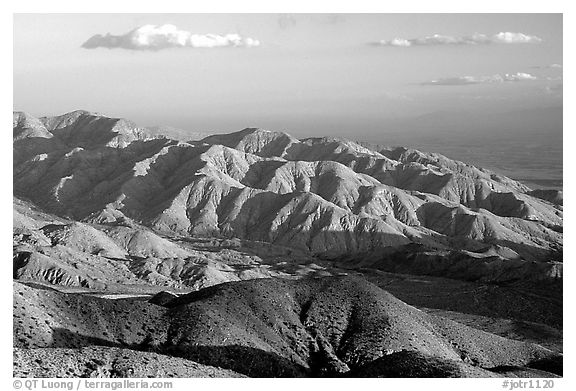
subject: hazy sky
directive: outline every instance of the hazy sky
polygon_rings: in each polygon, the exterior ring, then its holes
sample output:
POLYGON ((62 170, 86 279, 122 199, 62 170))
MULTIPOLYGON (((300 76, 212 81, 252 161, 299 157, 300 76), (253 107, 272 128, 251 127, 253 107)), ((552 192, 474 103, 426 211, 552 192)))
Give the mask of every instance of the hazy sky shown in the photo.
MULTIPOLYGON (((519 120, 511 128, 529 125, 536 116, 544 125, 552 114, 558 126, 558 108, 562 106, 562 16, 558 14, 180 14, 163 15, 158 14, 21 14, 14 17, 14 108, 39 116, 61 114, 78 108, 131 119, 142 125, 163 124, 196 131, 232 131, 251 126, 287 131, 297 136, 338 135, 379 141, 387 130, 404 130, 406 124, 417 128, 456 132, 472 117, 477 121, 487 115, 509 115, 519 120), (141 26, 167 24, 177 27, 147 27, 135 32, 141 26)), ((485 132, 498 130, 498 123, 486 127, 485 132)))

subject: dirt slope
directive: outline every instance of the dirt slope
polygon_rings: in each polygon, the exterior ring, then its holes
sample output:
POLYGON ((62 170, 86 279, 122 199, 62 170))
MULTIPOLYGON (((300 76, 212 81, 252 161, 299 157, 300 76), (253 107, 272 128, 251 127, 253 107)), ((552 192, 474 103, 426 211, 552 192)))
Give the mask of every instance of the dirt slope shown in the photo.
POLYGON ((32 288, 18 283, 14 286, 15 347, 29 349, 52 347, 69 349, 96 345, 143 351, 150 351, 182 358, 206 365, 224 368, 250 376, 332 376, 358 370, 380 358, 406 350, 419 353, 419 360, 435 360, 455 362, 457 366, 465 369, 459 375, 478 376, 491 368, 506 366, 528 367, 531 362, 557 356, 550 351, 537 345, 514 341, 483 332, 446 319, 427 314, 407 305, 385 291, 359 278, 341 277, 295 280, 263 279, 221 284, 178 297, 160 306, 138 299, 105 299, 79 294, 65 294, 52 290, 32 288))

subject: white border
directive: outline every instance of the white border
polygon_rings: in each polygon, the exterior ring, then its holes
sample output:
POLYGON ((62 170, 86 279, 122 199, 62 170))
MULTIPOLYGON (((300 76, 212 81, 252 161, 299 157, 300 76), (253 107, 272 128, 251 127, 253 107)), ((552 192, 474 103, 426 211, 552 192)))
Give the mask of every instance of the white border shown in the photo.
MULTIPOLYGON (((521 1, 487 0, 471 2, 452 0, 407 1, 391 2, 363 0, 313 2, 309 0, 296 0, 281 3, 261 0, 224 0, 197 2, 164 0, 155 2, 108 0, 85 2, 66 0, 15 0, 1 6, 0 21, 2 48, 11 55, 2 62, 2 144, 2 149, 0 165, 6 190, 2 194, 1 210, 4 218, 1 227, 0 243, 6 272, 2 281, 1 308, 7 312, 2 326, 1 384, 3 389, 12 389, 12 369, 11 336, 12 322, 8 310, 11 306, 12 286, 9 277, 11 269, 10 236, 12 180, 9 176, 12 163, 8 125, 12 103, 12 38, 13 34, 12 13, 208 13, 212 12, 251 13, 281 13, 285 12, 328 13, 420 13, 425 12, 446 13, 520 13, 564 13, 564 106, 564 138, 565 248, 565 274, 570 283, 565 284, 564 302, 565 334, 565 378, 556 380, 554 389, 576 389, 575 374, 570 369, 576 367, 573 331, 575 330, 574 317, 571 307, 574 292, 572 256, 574 252, 574 190, 572 154, 575 145, 573 133, 576 129, 574 119, 573 92, 574 51, 571 47, 576 33, 574 28, 576 20, 571 1, 521 1)), ((293 379, 282 380, 268 379, 252 380, 212 379, 176 379, 174 389, 183 390, 205 387, 244 389, 263 388, 292 390, 297 387, 349 389, 353 387, 380 389, 400 389, 405 388, 451 390, 503 390, 499 379, 440 379, 428 380, 406 379, 309 379, 305 380, 293 379)))

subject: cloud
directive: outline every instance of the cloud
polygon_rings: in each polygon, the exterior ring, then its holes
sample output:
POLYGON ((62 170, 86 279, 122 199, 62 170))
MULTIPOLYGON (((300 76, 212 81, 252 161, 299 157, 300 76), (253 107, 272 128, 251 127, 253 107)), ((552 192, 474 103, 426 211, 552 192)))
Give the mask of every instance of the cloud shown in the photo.
POLYGON ((537 77, 527 73, 518 72, 514 74, 505 74, 503 77, 503 81, 530 81, 539 79, 537 77))
POLYGON ((490 76, 464 76, 458 77, 442 78, 422 83, 422 85, 449 86, 457 86, 477 84, 502 83, 507 82, 516 82, 537 80, 537 77, 527 73, 518 72, 513 74, 506 74, 500 75, 498 74, 490 76))
POLYGON ((424 85, 443 85, 447 86, 452 85, 461 85, 478 84, 483 82, 481 78, 476 77, 472 76, 462 76, 460 77, 442 78, 422 83, 424 85))
POLYGON ((111 49, 114 48, 121 48, 131 50, 158 50, 170 48, 206 48, 229 47, 255 47, 260 45, 260 41, 252 38, 244 38, 237 34, 215 35, 217 34, 196 34, 183 30, 178 29, 176 26, 169 24, 159 26, 155 25, 145 25, 137 28, 123 35, 113 35, 109 33, 105 35, 96 34, 83 43, 82 48, 91 49, 102 47, 111 49))
POLYGON ((402 38, 396 38, 389 40, 381 40, 376 45, 385 46, 403 47, 422 46, 455 45, 501 44, 537 43, 542 42, 542 39, 536 36, 527 35, 522 33, 506 32, 502 32, 490 36, 477 33, 471 36, 459 37, 435 34, 434 35, 421 38, 406 39, 402 38))
POLYGON ((536 36, 526 35, 522 33, 505 32, 501 32, 491 37, 490 43, 506 43, 510 44, 519 43, 538 43, 542 42, 542 39, 536 36))
POLYGON ((531 68, 538 69, 561 69, 564 67, 560 64, 554 63, 554 64, 535 66, 534 66, 531 68))

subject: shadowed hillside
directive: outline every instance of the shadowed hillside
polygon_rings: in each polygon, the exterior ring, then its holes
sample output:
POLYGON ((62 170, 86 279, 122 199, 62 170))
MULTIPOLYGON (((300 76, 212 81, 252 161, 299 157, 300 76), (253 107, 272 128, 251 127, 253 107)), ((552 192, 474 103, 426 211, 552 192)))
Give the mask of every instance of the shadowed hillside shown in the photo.
MULTIPOLYGON (((459 369, 462 376, 492 376, 491 367, 516 366, 528 371, 531 363, 556 357, 554 353, 537 345, 514 341, 480 331, 446 319, 427 314, 407 305, 388 293, 360 278, 341 277, 291 281, 276 279, 265 279, 221 284, 172 299, 162 306, 135 299, 105 299, 75 294, 64 294, 53 290, 37 289, 15 283, 14 316, 15 347, 35 350, 49 347, 64 349, 98 346, 127 349, 143 352, 151 351, 192 361, 206 366, 224 368, 250 376, 332 376, 366 370, 368 364, 375 366, 379 359, 407 351, 413 352, 428 365, 435 366, 438 361, 459 369)), ((386 374, 402 376, 407 374, 393 368, 386 374)), ((437 375, 448 376, 452 372, 440 371, 437 375)), ((424 371, 412 375, 421 376, 429 373, 424 371)))

